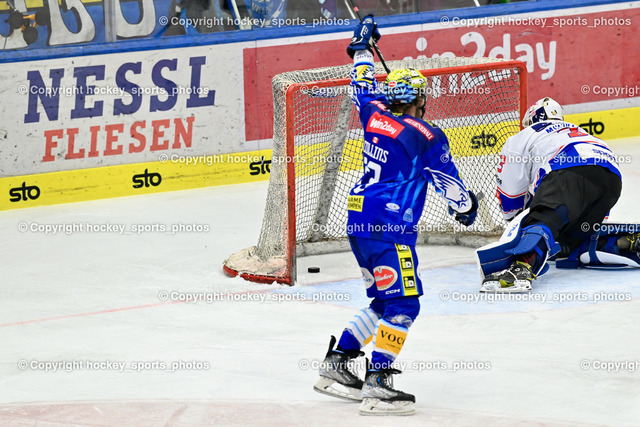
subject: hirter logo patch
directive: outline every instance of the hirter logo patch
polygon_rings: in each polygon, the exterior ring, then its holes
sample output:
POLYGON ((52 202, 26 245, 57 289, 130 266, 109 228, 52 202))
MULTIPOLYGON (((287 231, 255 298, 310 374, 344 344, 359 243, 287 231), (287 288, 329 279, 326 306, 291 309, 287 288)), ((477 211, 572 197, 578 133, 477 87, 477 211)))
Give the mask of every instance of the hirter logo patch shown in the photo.
POLYGON ((378 290, 383 291, 390 288, 397 280, 398 275, 395 269, 391 267, 387 266, 379 266, 374 269, 374 276, 376 284, 378 290))
POLYGON ((391 119, 376 112, 371 117, 367 125, 366 131, 372 133, 383 135, 394 139, 401 133, 404 128, 400 123, 396 122, 391 119))

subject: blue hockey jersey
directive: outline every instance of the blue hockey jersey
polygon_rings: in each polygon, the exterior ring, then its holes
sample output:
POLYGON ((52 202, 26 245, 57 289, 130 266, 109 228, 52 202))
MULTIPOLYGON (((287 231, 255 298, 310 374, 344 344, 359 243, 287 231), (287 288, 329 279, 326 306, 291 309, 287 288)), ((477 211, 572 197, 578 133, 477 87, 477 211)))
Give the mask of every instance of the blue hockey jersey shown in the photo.
POLYGON ((468 192, 450 155, 448 141, 443 131, 433 124, 409 115, 396 116, 389 111, 385 96, 378 88, 373 75, 373 57, 367 52, 356 54, 351 86, 353 100, 358 110, 364 131, 363 163, 364 169, 363 176, 351 190, 348 199, 348 215, 347 234, 362 237, 408 245, 415 245, 418 233, 417 226, 424 207, 428 185, 432 183, 439 194, 444 197, 452 208, 460 213, 470 211, 472 204, 468 192))

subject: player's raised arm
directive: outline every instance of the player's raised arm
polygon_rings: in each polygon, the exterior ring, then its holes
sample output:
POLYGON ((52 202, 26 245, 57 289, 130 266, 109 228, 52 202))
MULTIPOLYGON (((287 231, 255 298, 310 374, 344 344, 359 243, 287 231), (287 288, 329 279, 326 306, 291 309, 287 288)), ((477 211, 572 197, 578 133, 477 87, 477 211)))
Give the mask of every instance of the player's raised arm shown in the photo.
POLYGON ((374 58, 371 45, 372 47, 373 42, 377 42, 381 37, 372 15, 367 15, 357 26, 347 50, 348 55, 354 60, 354 67, 351 73, 352 82, 351 83, 351 97, 356 107, 360 112, 361 107, 372 101, 376 101, 386 103, 385 95, 379 90, 377 83, 374 77, 374 58))

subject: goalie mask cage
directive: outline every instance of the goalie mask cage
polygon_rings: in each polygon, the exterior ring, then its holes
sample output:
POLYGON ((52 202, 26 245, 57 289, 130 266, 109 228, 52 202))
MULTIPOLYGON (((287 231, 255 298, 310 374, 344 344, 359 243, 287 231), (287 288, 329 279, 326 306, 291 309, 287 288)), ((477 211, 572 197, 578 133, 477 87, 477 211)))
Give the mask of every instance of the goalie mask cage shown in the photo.
MULTIPOLYGON (((296 279, 296 256, 326 253, 348 250, 347 229, 347 195, 362 174, 363 132, 359 117, 350 97, 349 77, 353 65, 281 73, 273 78, 274 112, 273 152, 264 219, 258 244, 233 254, 223 263, 226 274, 257 282, 294 284, 296 279)), ((465 183, 480 199, 477 220, 471 227, 462 227, 448 214, 446 202, 429 186, 426 203, 420 219, 418 243, 453 243, 477 247, 500 235, 505 225, 495 194, 495 175, 500 151, 507 138, 521 131, 520 122, 526 109, 526 68, 523 62, 490 58, 469 58, 455 57, 392 61, 387 64, 393 69, 413 67, 421 71, 428 81, 426 112, 424 118, 438 125, 448 137, 452 156, 465 183)), ((380 64, 376 64, 374 72, 378 81, 384 81, 386 75, 380 64)))

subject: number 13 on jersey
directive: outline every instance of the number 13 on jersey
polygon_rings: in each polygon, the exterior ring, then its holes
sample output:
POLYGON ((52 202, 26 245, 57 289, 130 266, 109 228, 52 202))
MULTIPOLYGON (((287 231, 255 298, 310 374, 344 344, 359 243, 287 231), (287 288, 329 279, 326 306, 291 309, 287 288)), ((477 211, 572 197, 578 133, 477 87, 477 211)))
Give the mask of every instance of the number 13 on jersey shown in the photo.
POLYGON ((368 186, 375 183, 379 182, 381 174, 382 169, 381 165, 373 161, 367 159, 367 157, 363 157, 364 167, 364 174, 360 181, 360 185, 354 188, 354 193, 358 193, 364 190, 368 186))

